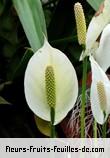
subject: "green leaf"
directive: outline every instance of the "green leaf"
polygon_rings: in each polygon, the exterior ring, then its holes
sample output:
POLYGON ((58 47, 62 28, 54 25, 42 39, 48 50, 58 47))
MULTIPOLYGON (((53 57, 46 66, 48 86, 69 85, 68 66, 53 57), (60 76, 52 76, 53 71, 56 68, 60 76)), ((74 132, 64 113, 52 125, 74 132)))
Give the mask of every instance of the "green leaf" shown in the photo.
POLYGON ((0 96, 0 104, 6 104, 10 105, 12 103, 10 103, 4 99, 4 98, 0 96))
POLYGON ((19 17, 22 24, 27 37, 30 44, 34 52, 36 51, 42 46, 43 42, 43 35, 44 33, 46 37, 47 36, 45 20, 42 7, 41 2, 40 0, 12 0, 13 2, 19 17))
POLYGON ((93 9, 97 11, 100 5, 104 0, 87 0, 87 1, 93 8, 93 9))

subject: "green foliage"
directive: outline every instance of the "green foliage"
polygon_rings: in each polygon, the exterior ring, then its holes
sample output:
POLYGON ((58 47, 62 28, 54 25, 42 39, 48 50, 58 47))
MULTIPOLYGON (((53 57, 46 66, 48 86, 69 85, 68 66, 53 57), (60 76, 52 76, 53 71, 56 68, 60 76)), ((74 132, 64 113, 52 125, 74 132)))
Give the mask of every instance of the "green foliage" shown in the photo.
POLYGON ((32 48, 34 52, 38 50, 38 48, 40 48, 42 46, 43 42, 43 33, 46 37, 46 34, 47 36, 46 29, 45 21, 42 8, 40 0, 21 0, 23 1, 17 0, 13 0, 14 5, 17 11, 19 17, 22 24, 27 37, 32 48))
POLYGON ((97 11, 100 5, 104 0, 87 0, 87 1, 93 8, 93 9, 97 11))

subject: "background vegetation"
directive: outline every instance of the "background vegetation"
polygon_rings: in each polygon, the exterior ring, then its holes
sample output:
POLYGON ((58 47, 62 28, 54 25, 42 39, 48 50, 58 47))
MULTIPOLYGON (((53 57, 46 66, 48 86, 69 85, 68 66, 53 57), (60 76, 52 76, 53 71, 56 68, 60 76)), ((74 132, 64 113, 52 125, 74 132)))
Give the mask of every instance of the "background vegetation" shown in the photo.
MULTIPOLYGON (((40 44, 42 44, 42 39, 39 33, 38 36, 38 42, 34 41, 34 44, 29 41, 26 36, 24 30, 22 26, 23 22, 23 12, 22 15, 19 15, 22 18, 19 20, 17 13, 11 0, 0 0, 0 137, 44 137, 37 129, 34 119, 33 114, 30 109, 29 109, 25 100, 24 91, 24 75, 26 66, 28 61, 33 54, 33 52, 30 48, 30 43, 34 50, 40 47, 40 44)), ((48 0, 48 2, 42 2, 43 9, 46 21, 46 25, 47 29, 48 39, 52 46, 57 48, 64 52, 68 57, 71 61, 75 67, 78 75, 79 81, 81 80, 82 72, 82 63, 78 61, 81 53, 81 49, 77 42, 75 21, 73 7, 74 3, 78 1, 74 0, 48 0)), ((88 24, 91 18, 95 12, 89 4, 85 1, 81 1, 82 5, 83 5, 86 17, 87 23, 88 24)), ((32 28, 30 22, 31 16, 30 18, 26 12, 25 17, 28 21, 27 25, 27 29, 30 28, 30 32, 33 31, 33 26, 32 28)), ((59 132, 60 136, 62 137, 64 136, 63 132, 59 132)), ((99 4, 95 5, 91 4, 93 5, 96 10, 99 4)), ((37 26, 39 21, 37 21, 35 25, 37 30, 38 28, 37 26)), ((14 3, 17 3, 17 0, 13 0, 14 3)), ((35 8, 32 2, 30 5, 35 8)), ((57 129, 61 129, 60 124, 57 129)), ((37 4, 36 2, 36 12, 37 10, 37 4)), ((26 8, 24 7, 24 13, 26 8)), ((43 25, 43 21, 41 20, 41 21, 43 25)), ((36 71, 37 74, 37 68, 36 71)))

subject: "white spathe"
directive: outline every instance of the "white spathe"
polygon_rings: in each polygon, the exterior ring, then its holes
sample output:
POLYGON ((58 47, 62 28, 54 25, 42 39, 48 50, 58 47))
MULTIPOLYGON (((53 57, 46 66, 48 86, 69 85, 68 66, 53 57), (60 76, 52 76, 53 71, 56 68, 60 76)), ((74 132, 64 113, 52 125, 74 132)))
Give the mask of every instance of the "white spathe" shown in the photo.
POLYGON ((95 53, 93 54, 96 60, 103 70, 106 72, 107 68, 108 69, 110 65, 110 24, 108 24, 104 29, 102 33, 99 46, 95 53))
POLYGON ((102 8, 102 12, 98 15, 93 17, 88 27, 86 39, 86 49, 89 50, 94 46, 94 44, 101 33, 106 25, 110 22, 110 0, 106 0, 104 1, 104 5, 103 7, 105 8, 102 8))
POLYGON ((55 76, 56 92, 56 97, 55 116, 55 124, 58 124, 67 114, 73 107, 76 101, 78 94, 78 83, 76 73, 74 68, 69 60, 61 51, 50 46, 46 39, 43 46, 43 47, 36 52, 32 57, 29 62, 26 69, 24 82, 25 94, 26 99, 29 106, 32 111, 38 116, 43 119, 47 121, 50 121, 50 108, 48 104, 47 103, 46 93, 45 84, 45 71, 47 67, 48 66, 52 66, 54 71, 55 76))
POLYGON ((103 124, 106 120, 108 116, 110 113, 110 82, 106 74, 105 73, 94 59, 91 55, 89 59, 90 59, 90 60, 92 71, 92 80, 90 92, 90 97, 92 112, 95 119, 99 124, 103 124), (97 88, 97 84, 98 82, 102 82, 105 90, 106 98, 106 105, 102 105, 105 106, 105 111, 106 115, 104 118, 104 114, 102 109, 101 108, 101 107, 98 94, 97 88))
POLYGON ((93 55, 95 59, 103 70, 106 72, 107 70, 110 66, 110 24, 108 24, 104 29, 101 35, 100 42, 96 42, 94 43, 94 47, 93 47, 89 50, 89 54, 87 48, 82 54, 80 58, 82 61, 84 57, 89 55, 93 55))

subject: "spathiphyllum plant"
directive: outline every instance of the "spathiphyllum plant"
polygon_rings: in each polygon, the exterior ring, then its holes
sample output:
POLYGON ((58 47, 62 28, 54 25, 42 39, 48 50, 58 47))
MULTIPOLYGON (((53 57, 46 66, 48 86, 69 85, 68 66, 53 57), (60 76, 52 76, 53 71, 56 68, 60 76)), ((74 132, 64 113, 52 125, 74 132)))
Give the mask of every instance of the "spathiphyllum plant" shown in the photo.
POLYGON ((110 39, 110 23, 109 25, 110 19, 110 14, 109 16, 110 10, 110 2, 109 0, 105 0, 103 4, 101 5, 99 10, 92 19, 90 23, 87 31, 86 40, 86 46, 85 44, 86 49, 83 52, 80 58, 83 61, 86 56, 89 56, 91 65, 92 75, 92 81, 90 93, 90 98, 93 115, 95 119, 94 124, 94 137, 97 137, 97 123, 101 124, 105 124, 103 126, 103 137, 106 137, 106 122, 110 109, 109 99, 110 95, 109 90, 110 92, 110 84, 109 80, 106 75, 104 71, 106 71, 110 65, 109 59, 110 55, 109 48, 110 50, 110 43, 109 45, 110 39), (99 37, 100 35, 100 39, 99 37))
POLYGON ((83 55, 86 56, 86 55, 90 55, 90 58, 92 73, 92 77, 91 94, 91 105, 94 116, 96 120, 99 124, 103 124, 106 120, 109 112, 110 110, 109 98, 110 84, 109 80, 106 75, 105 73, 108 68, 109 68, 110 64, 109 57, 110 59, 110 51, 109 53, 110 47, 110 24, 108 24, 110 21, 110 2, 109 0, 105 0, 103 4, 101 6, 99 10, 92 19, 90 23, 87 31, 86 42, 86 49, 83 55), (98 38, 100 34, 100 38, 98 40, 98 38), (92 54, 93 57, 91 57, 92 54))
MULTIPOLYGON (((78 40, 79 44, 83 44, 83 50, 81 55, 80 60, 83 60, 83 68, 82 89, 82 96, 81 121, 81 137, 85 137, 84 126, 85 128, 84 116, 85 118, 85 98, 86 82, 87 62, 87 56, 89 56, 90 64, 91 62, 92 77, 92 81, 90 93, 90 97, 92 112, 95 119, 95 123, 94 130, 95 134, 94 137, 97 137, 97 127, 96 122, 100 124, 104 124, 106 122, 108 115, 110 112, 110 99, 109 101, 110 95, 110 83, 104 71, 106 71, 110 65, 110 60, 109 62, 110 55, 110 51, 109 53, 110 47, 110 23, 109 25, 110 19, 110 2, 109 0, 105 0, 98 11, 92 19, 89 25, 88 29, 86 34, 85 29, 86 27, 84 24, 84 14, 82 17, 81 10, 80 13, 80 17, 79 14, 79 10, 83 7, 78 3, 75 4, 75 15, 77 28, 78 40), (84 38, 86 43, 82 42, 84 43, 79 42, 83 39, 84 42, 84 38), (101 35, 99 39, 99 37, 100 33, 101 35), (86 39, 85 37, 85 33, 86 35, 86 39)), ((103 137, 106 137, 106 125, 104 125, 103 130, 103 137)))
MULTIPOLYGON (((59 50, 52 47, 44 37, 44 44, 31 58, 28 64, 26 69, 24 83, 26 100, 30 108, 34 113, 37 117, 36 121, 38 121, 42 124, 44 124, 43 120, 48 121, 48 131, 44 130, 46 134, 51 133, 51 137, 55 137, 55 126, 63 120, 75 104, 78 94, 78 83, 76 73, 74 68, 68 58, 59 50), (40 117, 43 121, 41 123, 40 117)), ((86 32, 86 22, 84 12, 81 3, 75 3, 74 8, 75 17, 77 30, 78 42, 82 47, 82 53, 80 59, 83 65, 82 86, 80 119, 80 123, 78 123, 78 127, 80 125, 81 129, 80 134, 81 138, 85 138, 86 136, 85 128, 86 124, 85 118, 86 116, 86 87, 87 69, 88 61, 90 62, 92 74, 92 81, 90 89, 90 101, 92 112, 94 118, 94 122, 93 131, 94 137, 97 137, 97 123, 102 125, 103 137, 106 137, 107 119, 110 112, 110 82, 105 72, 110 65, 110 60, 109 62, 110 54, 110 19, 110 0, 105 0, 102 4, 99 9, 95 15, 92 19, 86 32)), ((37 126, 41 129, 42 129, 42 126, 37 126)))
MULTIPOLYGON (((25 90, 25 94, 27 102, 30 108, 35 114, 36 115, 44 120, 49 121, 50 121, 53 126, 59 123, 67 114, 72 108, 74 105, 76 101, 78 93, 78 83, 76 73, 74 68, 69 60, 61 51, 50 46, 50 45, 46 39, 45 39, 43 47, 38 50, 32 57, 30 60, 26 69, 25 76, 24 84, 25 90)), ((50 135, 53 137, 54 134, 50 135)))

